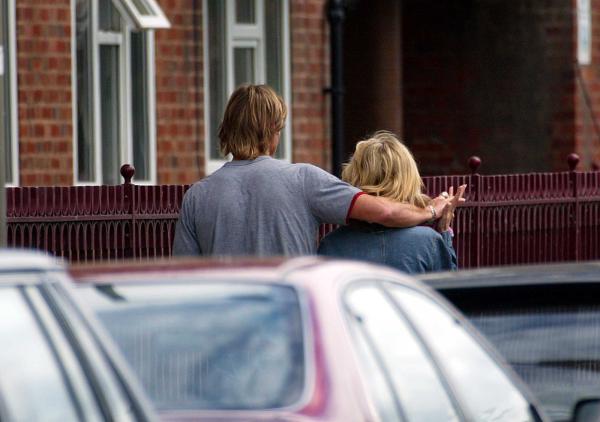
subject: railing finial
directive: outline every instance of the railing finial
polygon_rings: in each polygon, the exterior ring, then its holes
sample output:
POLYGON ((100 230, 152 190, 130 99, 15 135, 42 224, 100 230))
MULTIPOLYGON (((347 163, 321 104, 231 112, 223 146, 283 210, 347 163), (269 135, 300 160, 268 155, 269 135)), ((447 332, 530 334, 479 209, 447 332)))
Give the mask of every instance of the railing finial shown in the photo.
POLYGON ((575 169, 580 161, 580 157, 575 153, 568 154, 567 161, 570 171, 575 171, 575 169))
POLYGON ((472 172, 472 173, 476 173, 482 162, 482 160, 477 156, 471 156, 468 161, 468 164, 472 172))
POLYGON ((124 178, 124 184, 126 185, 131 184, 132 179, 135 174, 135 167, 129 164, 125 164, 121 166, 120 171, 121 176, 124 178))

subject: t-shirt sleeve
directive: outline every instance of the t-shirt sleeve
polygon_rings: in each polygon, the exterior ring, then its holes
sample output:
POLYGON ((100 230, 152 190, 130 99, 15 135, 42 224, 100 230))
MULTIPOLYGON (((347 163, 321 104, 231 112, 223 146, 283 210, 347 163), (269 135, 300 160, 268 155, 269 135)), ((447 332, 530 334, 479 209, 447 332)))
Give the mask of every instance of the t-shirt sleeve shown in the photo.
POLYGON ((175 235, 173 245, 173 256, 196 256, 202 254, 194 227, 194 203, 191 191, 188 191, 184 197, 183 200, 178 220, 176 224, 175 235))
POLYGON ((307 165, 304 168, 305 173, 304 182, 304 197, 308 204, 313 215, 322 223, 345 224, 351 208, 354 204, 355 197, 361 194, 361 190, 341 180, 327 172, 315 166, 307 165))

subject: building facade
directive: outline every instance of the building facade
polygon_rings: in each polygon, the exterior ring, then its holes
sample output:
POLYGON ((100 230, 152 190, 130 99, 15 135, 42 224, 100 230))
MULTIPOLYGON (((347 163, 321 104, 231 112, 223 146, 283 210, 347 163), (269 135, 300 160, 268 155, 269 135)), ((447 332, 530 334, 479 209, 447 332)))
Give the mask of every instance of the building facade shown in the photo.
MULTIPOLYGON (((285 98, 290 112, 278 158, 294 162, 307 162, 331 169, 329 27, 325 0, 1 0, 0 15, 1 112, 8 186, 120 184, 119 167, 126 162, 136 166, 136 184, 188 184, 215 170, 224 162, 216 147, 216 129, 229 93, 241 82, 269 83, 285 98)), ((378 129, 397 132, 414 152, 424 174, 465 173, 468 156, 481 155, 485 173, 565 170, 565 155, 575 151, 582 157, 581 169, 600 164, 600 35, 600 0, 427 0, 346 0, 344 47, 345 113, 345 156, 349 156, 357 140, 378 129)))
POLYGON ((483 159, 482 172, 501 173, 567 170, 565 156, 574 151, 581 156, 580 169, 591 169, 600 163, 600 0, 458 0, 403 0, 396 2, 381 0, 349 0, 346 24, 346 120, 347 150, 351 151, 355 139, 378 128, 387 127, 400 133, 413 152, 424 174, 465 173, 468 156, 477 155, 483 159))
POLYGON ((216 130, 228 96, 237 85, 246 82, 270 84, 283 96, 289 107, 289 119, 278 155, 283 160, 309 162, 327 168, 329 160, 328 103, 324 88, 328 85, 328 38, 324 0, 57 0, 41 2, 34 0, 4 0, 2 4, 3 88, 5 101, 2 108, 6 158, 6 177, 8 186, 120 184, 119 167, 126 162, 136 167, 135 183, 162 184, 190 183, 215 170, 224 162, 217 149, 216 130))

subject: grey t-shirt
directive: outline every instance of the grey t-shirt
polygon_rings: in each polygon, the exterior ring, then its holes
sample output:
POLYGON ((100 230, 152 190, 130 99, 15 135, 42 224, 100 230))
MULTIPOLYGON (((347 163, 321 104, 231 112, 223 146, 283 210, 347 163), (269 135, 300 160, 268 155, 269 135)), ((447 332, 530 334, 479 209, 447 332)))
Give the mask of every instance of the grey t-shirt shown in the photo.
POLYGON ((317 167, 309 164, 289 164, 264 155, 252 160, 231 161, 211 175, 193 185, 185 194, 176 230, 173 248, 173 255, 298 255, 315 254, 317 230, 320 223, 344 224, 355 196, 361 191, 317 167))

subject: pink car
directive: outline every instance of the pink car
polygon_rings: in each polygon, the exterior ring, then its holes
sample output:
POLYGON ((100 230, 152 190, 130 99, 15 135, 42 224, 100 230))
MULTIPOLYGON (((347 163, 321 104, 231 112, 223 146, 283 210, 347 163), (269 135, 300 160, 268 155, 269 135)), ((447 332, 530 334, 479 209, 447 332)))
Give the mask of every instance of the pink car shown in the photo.
POLYGON ((389 268, 347 261, 325 261, 314 257, 288 260, 176 260, 74 267, 70 272, 80 286, 78 293, 91 305, 128 360, 164 420, 237 421, 271 420, 288 421, 504 421, 545 421, 533 397, 496 353, 448 302, 418 282, 389 268))

